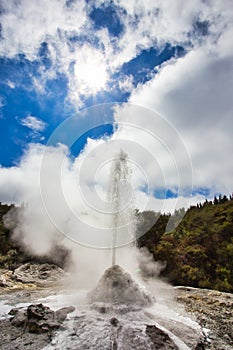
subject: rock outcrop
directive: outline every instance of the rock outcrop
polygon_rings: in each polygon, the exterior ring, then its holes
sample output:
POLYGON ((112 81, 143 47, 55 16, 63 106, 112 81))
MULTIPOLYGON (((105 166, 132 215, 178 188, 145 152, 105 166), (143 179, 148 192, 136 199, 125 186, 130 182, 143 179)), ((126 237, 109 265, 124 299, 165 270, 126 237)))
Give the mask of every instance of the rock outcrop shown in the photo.
POLYGON ((72 312, 76 309, 73 307, 67 307, 54 311, 42 304, 31 304, 26 310, 19 308, 14 308, 9 312, 10 318, 0 322, 1 331, 0 338, 1 349, 7 350, 20 349, 41 349, 50 342, 54 331, 60 328, 68 313, 72 312))
POLYGON ((38 285, 36 286, 47 287, 52 286, 57 283, 60 279, 64 277, 64 272, 61 268, 56 265, 52 264, 35 264, 27 263, 22 265, 14 271, 13 276, 13 277, 16 281, 29 284, 32 283, 38 285))
POLYGON ((31 290, 39 288, 43 288, 52 287, 60 284, 60 282, 67 276, 63 269, 56 265, 47 263, 41 264, 37 264, 27 263, 22 265, 13 271, 5 269, 0 269, 0 293, 9 290, 20 290, 29 289, 31 290))
POLYGON ((147 325, 146 328, 146 333, 150 338, 154 346, 154 349, 165 350, 179 350, 179 349, 170 338, 167 334, 160 329, 154 325, 147 325))

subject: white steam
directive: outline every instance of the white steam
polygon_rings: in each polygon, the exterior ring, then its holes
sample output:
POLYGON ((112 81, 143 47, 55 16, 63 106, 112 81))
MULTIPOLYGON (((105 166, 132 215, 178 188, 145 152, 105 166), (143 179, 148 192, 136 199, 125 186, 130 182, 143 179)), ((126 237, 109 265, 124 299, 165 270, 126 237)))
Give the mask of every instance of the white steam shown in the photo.
MULTIPOLYGON (((106 218, 98 213, 93 206, 89 206, 83 193, 80 193, 80 187, 77 180, 77 174, 86 155, 82 154, 72 163, 67 154, 67 148, 63 145, 48 148, 44 146, 33 144, 27 151, 18 166, 6 169, 0 169, 1 192, 0 196, 6 201, 21 204, 20 208, 11 210, 5 218, 5 224, 13 230, 13 239, 25 249, 25 251, 36 256, 47 256, 51 258, 57 254, 56 247, 60 246, 68 249, 71 253, 71 262, 69 269, 72 273, 72 282, 72 286, 90 287, 94 285, 105 269, 111 265, 111 249, 99 249, 95 244, 99 239, 98 235, 106 223, 106 218), (41 167, 44 156, 45 147, 49 167, 43 169, 43 179, 47 180, 46 186, 41 191, 41 167), (57 165, 62 163, 61 184, 63 199, 62 201, 57 191, 56 184, 58 180, 57 165), (86 237, 93 241, 92 248, 85 246, 86 237), (53 206, 52 216, 48 210, 49 204, 53 206), (46 188, 46 199, 43 192, 46 188)), ((117 263, 133 275, 138 280, 138 251, 132 245, 125 245, 117 250, 117 263)), ((98 207, 98 203, 95 203, 96 198, 92 191, 97 187, 102 194, 103 198, 107 198, 107 189, 100 183, 93 187, 89 184, 91 170, 87 168, 86 178, 84 186, 88 189, 89 199, 98 207)), ((107 237, 106 229, 103 237, 107 237)), ((112 236, 108 240, 111 242, 112 236)), ((115 149, 111 152, 116 153, 115 149)))

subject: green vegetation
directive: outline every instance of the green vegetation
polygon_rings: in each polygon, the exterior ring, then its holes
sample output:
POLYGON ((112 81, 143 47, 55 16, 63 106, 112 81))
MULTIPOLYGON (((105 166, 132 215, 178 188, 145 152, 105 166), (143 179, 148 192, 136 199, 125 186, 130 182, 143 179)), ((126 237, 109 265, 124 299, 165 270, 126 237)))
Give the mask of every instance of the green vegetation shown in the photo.
MULTIPOLYGON (((163 276, 176 285, 186 285, 196 287, 216 289, 219 290, 233 292, 233 201, 232 197, 228 198, 220 195, 219 198, 215 198, 213 202, 206 202, 190 208, 179 225, 170 232, 166 232, 166 226, 171 216, 169 215, 161 215, 156 223, 150 228, 148 232, 137 241, 139 247, 145 246, 153 254, 155 261, 166 261, 166 266, 162 273, 163 276)), ((148 218, 156 214, 152 212, 141 213, 142 221, 144 225, 148 224, 148 218)), ((177 211, 174 216, 174 222, 179 215, 177 211)))

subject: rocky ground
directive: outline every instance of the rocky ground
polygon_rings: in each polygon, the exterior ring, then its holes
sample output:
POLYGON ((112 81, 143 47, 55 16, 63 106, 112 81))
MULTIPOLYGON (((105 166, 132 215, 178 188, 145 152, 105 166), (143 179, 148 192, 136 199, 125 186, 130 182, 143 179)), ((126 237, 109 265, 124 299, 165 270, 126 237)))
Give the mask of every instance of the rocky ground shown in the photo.
POLYGON ((5 269, 0 269, 0 291, 26 289, 36 289, 39 287, 49 287, 57 285, 60 280, 65 277, 65 272, 59 267, 57 265, 45 263, 43 264, 35 264, 27 263, 22 265, 13 271, 5 269))
POLYGON ((178 302, 183 304, 187 312, 195 316, 199 324, 206 330, 208 343, 207 343, 205 349, 218 350, 233 350, 233 294, 196 288, 178 287, 176 289, 177 296, 176 298, 178 302))
MULTIPOLYGON (((13 308, 7 320, 0 320, 0 349, 41 349, 52 340, 54 332, 58 329, 62 329, 66 315, 74 309, 66 308, 57 311, 53 311, 41 304, 33 304, 34 300, 39 296, 51 295, 51 293, 59 293, 59 288, 55 291, 55 286, 61 279, 65 275, 62 269, 54 265, 44 264, 40 265, 36 264, 24 264, 13 272, 5 269, 0 271, 0 299, 4 300, 8 299, 13 306, 13 300, 17 299, 17 303, 32 303, 25 309, 13 308)), ((206 337, 206 342, 199 345, 195 350, 233 350, 233 294, 195 288, 181 287, 175 287, 176 300, 178 304, 182 304, 189 316, 197 320, 204 330, 206 337)), ((150 338, 152 342, 158 342, 158 338, 163 343, 168 343, 163 349, 175 349, 174 344, 169 344, 159 329, 152 325, 148 325, 146 329, 146 333, 150 338)), ((112 329, 117 331, 119 327, 119 320, 116 319, 110 322, 112 329)), ((95 324, 95 317, 93 317, 93 324, 95 324)), ((108 329, 104 322, 104 328, 108 329)), ((155 349, 161 349, 156 346, 155 349)))
MULTIPOLYGON (((42 304, 30 304, 27 308, 23 307, 12 308, 8 314, 7 319, 0 319, 0 349, 7 350, 20 349, 41 349, 51 342, 55 331, 62 328, 62 324, 68 313, 74 311, 75 307, 67 307, 54 311, 42 304)), ((41 297, 45 297, 54 293, 58 293, 60 281, 65 277, 65 273, 59 266, 52 264, 36 264, 26 263, 14 270, 0 269, 0 300, 7 300, 10 305, 29 303, 41 297)))
POLYGON ((51 341, 55 330, 59 329, 66 318, 67 314, 74 311, 75 307, 70 307, 62 308, 56 311, 54 311, 42 304, 32 304, 25 309, 13 308, 9 313, 9 318, 5 320, 0 320, 1 333, 0 334, 0 348, 4 350, 22 349, 41 349, 51 341))

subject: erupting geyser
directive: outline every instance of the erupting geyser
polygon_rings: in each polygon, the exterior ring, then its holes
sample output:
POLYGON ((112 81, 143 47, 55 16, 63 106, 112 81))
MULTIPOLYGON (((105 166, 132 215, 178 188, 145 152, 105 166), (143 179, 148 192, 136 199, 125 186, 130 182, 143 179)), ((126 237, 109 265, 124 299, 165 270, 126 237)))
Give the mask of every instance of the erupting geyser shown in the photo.
POLYGON ((132 189, 131 178, 132 172, 130 167, 128 163, 128 157, 126 153, 122 150, 120 150, 119 155, 115 158, 111 169, 110 176, 108 196, 108 201, 110 209, 110 218, 111 222, 110 224, 112 231, 112 266, 116 265, 116 246, 121 245, 121 235, 127 235, 128 241, 135 239, 135 217, 134 198, 132 189))
POLYGON ((94 290, 89 294, 90 302, 101 302, 115 304, 121 304, 139 306, 147 306, 153 304, 153 297, 144 289, 137 284, 132 278, 130 274, 125 271, 118 265, 116 265, 116 247, 119 243, 118 233, 122 234, 122 227, 127 228, 127 231, 123 231, 134 239, 135 221, 136 223, 133 202, 134 197, 130 180, 132 172, 128 164, 128 157, 126 153, 121 150, 118 156, 114 160, 110 175, 110 183, 108 196, 109 204, 111 209, 112 231, 113 236, 112 243, 112 267, 107 269, 94 290))

